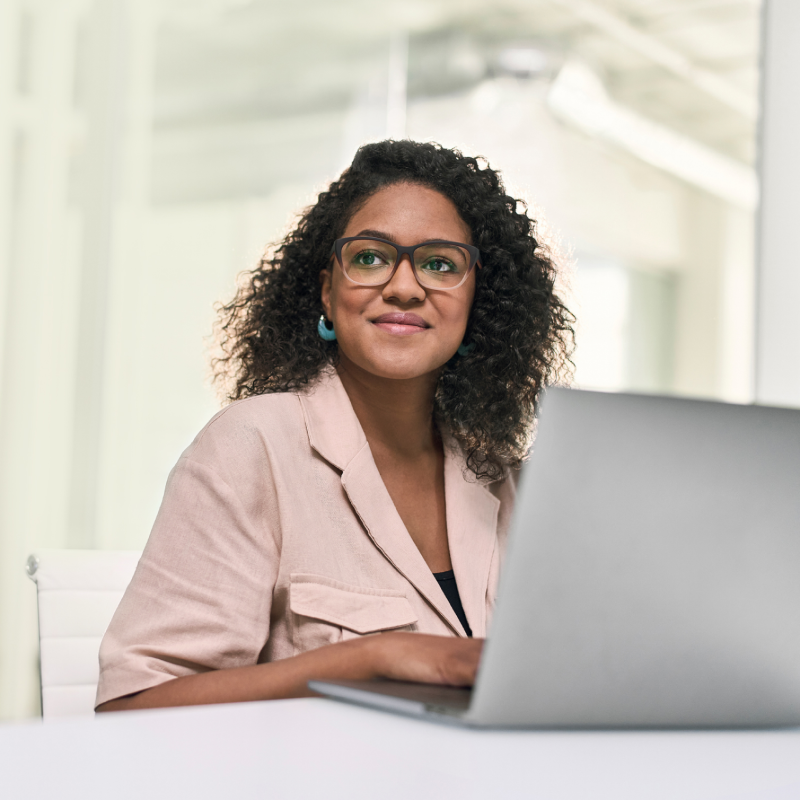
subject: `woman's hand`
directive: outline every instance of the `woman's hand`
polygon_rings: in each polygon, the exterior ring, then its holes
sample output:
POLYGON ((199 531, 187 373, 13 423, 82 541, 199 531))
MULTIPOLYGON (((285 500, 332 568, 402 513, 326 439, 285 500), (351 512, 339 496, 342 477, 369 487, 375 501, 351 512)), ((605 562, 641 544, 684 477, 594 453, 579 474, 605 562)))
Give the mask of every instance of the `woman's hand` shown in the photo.
POLYGON ((398 680, 459 686, 472 686, 475 680, 484 640, 480 639, 470 639, 413 633, 394 632, 368 638, 373 648, 373 668, 376 676, 398 680))

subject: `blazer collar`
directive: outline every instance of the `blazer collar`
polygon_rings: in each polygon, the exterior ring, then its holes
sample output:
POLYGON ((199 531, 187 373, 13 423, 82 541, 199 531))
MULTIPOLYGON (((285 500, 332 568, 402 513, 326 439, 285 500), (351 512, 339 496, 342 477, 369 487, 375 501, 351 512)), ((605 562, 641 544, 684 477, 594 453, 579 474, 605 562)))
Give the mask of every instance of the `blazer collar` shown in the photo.
POLYGON ((299 395, 311 447, 322 457, 342 472, 367 442, 364 434, 346 391, 334 367, 330 366, 324 369, 313 385, 307 390, 299 395))
MULTIPOLYGON (((429 568, 407 531, 381 478, 365 436, 335 368, 325 370, 313 387, 300 396, 311 446, 322 457, 342 472, 342 485, 356 513, 378 549, 419 592, 457 635, 465 635, 463 628, 429 568)), ((452 437, 444 435, 446 516, 450 554, 463 607, 474 636, 483 637, 486 633, 486 599, 492 555, 495 547, 499 501, 485 486, 469 476, 462 451, 452 437)))

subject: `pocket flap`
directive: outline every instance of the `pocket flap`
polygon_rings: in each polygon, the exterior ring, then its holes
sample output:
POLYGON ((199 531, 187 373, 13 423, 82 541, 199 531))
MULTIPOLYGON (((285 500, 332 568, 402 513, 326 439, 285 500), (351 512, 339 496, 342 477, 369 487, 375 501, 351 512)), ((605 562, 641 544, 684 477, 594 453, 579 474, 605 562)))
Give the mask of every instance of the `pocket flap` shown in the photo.
POLYGON ((290 607, 294 613, 337 625, 361 634, 393 629, 410 625, 417 621, 417 616, 407 598, 400 592, 392 590, 372 589, 350 586, 317 575, 291 574, 290 607))

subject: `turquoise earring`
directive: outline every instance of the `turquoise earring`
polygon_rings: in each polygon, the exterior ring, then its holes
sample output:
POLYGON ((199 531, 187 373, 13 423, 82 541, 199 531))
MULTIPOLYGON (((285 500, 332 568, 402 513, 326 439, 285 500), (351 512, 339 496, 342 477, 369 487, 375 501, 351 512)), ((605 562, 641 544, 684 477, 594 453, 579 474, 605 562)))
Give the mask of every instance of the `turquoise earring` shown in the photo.
POLYGON ((457 350, 458 355, 463 357, 469 355, 473 351, 475 347, 475 343, 466 344, 462 343, 457 350))
POLYGON ((324 340, 329 342, 336 340, 337 336, 332 324, 326 319, 324 315, 321 315, 318 322, 317 329, 318 335, 324 340))

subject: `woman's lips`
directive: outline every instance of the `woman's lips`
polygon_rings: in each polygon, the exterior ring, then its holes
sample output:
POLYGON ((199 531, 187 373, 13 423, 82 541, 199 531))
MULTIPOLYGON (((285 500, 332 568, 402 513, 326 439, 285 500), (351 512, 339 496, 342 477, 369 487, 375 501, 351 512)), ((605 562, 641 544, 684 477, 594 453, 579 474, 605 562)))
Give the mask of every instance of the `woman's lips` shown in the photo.
POLYGON ((373 324, 385 331, 395 335, 412 335, 426 330, 429 326, 422 318, 415 314, 409 313, 394 312, 384 314, 373 320, 373 324))

